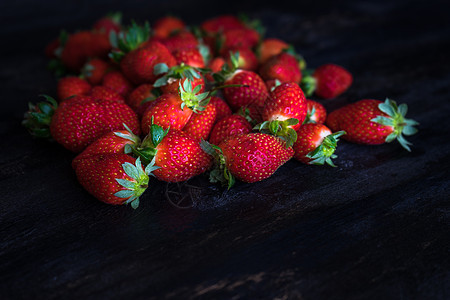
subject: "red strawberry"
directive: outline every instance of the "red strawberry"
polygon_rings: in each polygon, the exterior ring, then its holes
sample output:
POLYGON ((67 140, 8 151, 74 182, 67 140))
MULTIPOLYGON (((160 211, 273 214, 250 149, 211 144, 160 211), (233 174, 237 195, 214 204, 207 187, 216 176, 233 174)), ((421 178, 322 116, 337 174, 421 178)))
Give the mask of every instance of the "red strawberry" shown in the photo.
POLYGON ((228 64, 231 66, 232 64, 231 58, 232 54, 237 52, 239 55, 238 63, 237 68, 245 70, 256 71, 256 70, 258 66, 258 60, 256 56, 253 51, 249 48, 239 47, 241 48, 235 48, 231 49, 228 51, 223 51, 225 52, 224 56, 228 64))
POLYGON ((144 171, 139 158, 135 159, 127 154, 110 154, 104 155, 100 154, 80 160, 75 169, 78 181, 87 191, 99 200, 106 203, 115 205, 130 204, 133 208, 137 208, 139 204, 139 198, 148 186, 149 179, 148 175, 153 166, 149 165, 144 171))
POLYGON ((225 59, 221 57, 215 57, 209 62, 208 67, 211 71, 211 72, 206 73, 205 77, 206 77, 207 80, 211 82, 215 81, 215 80, 212 75, 212 74, 220 72, 223 68, 226 63, 225 59))
POLYGON ((204 58, 201 53, 200 50, 194 47, 190 47, 192 48, 183 48, 175 49, 172 53, 178 65, 183 63, 190 66, 198 68, 203 68, 205 67, 205 63, 204 58))
POLYGON ((48 103, 43 102, 39 103, 35 106, 30 105, 30 112, 26 114, 23 124, 28 128, 33 135, 40 137, 51 137, 70 151, 76 152, 80 152, 84 149, 91 143, 106 133, 111 131, 124 129, 124 123, 128 125, 131 130, 137 134, 141 133, 137 115, 126 104, 111 100, 95 99, 89 96, 76 96, 64 101, 58 106, 55 100, 47 96, 46 98, 48 103))
POLYGON ((230 115, 223 118, 215 124, 212 130, 210 135, 209 142, 215 145, 219 145, 223 140, 229 137, 238 135, 247 134, 252 131, 252 127, 248 120, 244 117, 235 113, 234 115, 230 115))
POLYGON ((163 39, 168 37, 172 34, 171 33, 184 29, 186 26, 184 22, 180 19, 176 17, 172 16, 167 16, 159 18, 155 21, 152 28, 153 28, 153 32, 154 36, 163 39))
POLYGON ((325 125, 321 124, 308 123, 301 126, 297 132, 297 141, 294 143, 293 148, 295 152, 294 158, 306 164, 311 164, 322 165, 326 163, 334 167, 334 165, 331 159, 338 157, 334 154, 337 144, 338 138, 346 133, 343 131, 333 133, 325 125))
POLYGON ((95 99, 114 100, 125 103, 125 101, 122 95, 121 95, 115 91, 105 86, 94 86, 88 95, 95 99))
POLYGON ((286 52, 282 52, 275 56, 270 57, 265 63, 260 66, 259 73, 264 80, 277 79, 281 82, 294 82, 298 84, 300 83, 302 76, 300 64, 296 57, 286 52))
POLYGON ((216 110, 216 118, 215 122, 216 122, 227 116, 231 115, 232 113, 231 109, 230 108, 226 102, 223 99, 216 96, 211 96, 210 102, 209 103, 215 106, 216 110))
POLYGON ((219 41, 217 42, 219 45, 218 53, 222 54, 222 55, 226 54, 228 49, 247 48, 253 48, 258 44, 260 37, 259 33, 255 30, 250 28, 240 28, 238 29, 230 29, 223 32, 219 37, 219 41))
POLYGON ((57 87, 57 91, 58 99, 61 101, 75 95, 86 95, 90 92, 92 88, 90 84, 85 80, 79 77, 73 76, 68 76, 62 78, 58 80, 57 87))
POLYGON ((123 125, 128 129, 124 130, 112 131, 107 133, 92 143, 85 149, 81 153, 76 156, 72 162, 72 166, 75 170, 81 160, 90 157, 101 154, 105 155, 108 154, 115 154, 119 153, 126 154, 130 153, 131 150, 127 149, 125 145, 139 145, 140 141, 139 137, 133 134, 126 125, 123 125))
POLYGON ((88 61, 83 67, 81 71, 81 72, 83 76, 90 84, 94 85, 98 85, 102 82, 103 78, 105 75, 112 67, 109 63, 102 59, 94 58, 88 61))
POLYGON ((165 64, 162 63, 155 66, 154 73, 157 75, 165 74, 153 83, 154 88, 160 88, 162 93, 173 93, 178 94, 179 92, 180 80, 182 86, 186 80, 190 81, 194 90, 198 85, 200 88, 199 93, 204 91, 205 82, 200 69, 182 63, 179 65, 174 66, 170 68, 165 64))
POLYGON ((404 118, 408 109, 406 104, 397 105, 395 101, 388 99, 383 102, 377 100, 365 99, 348 105, 334 111, 328 115, 326 123, 332 131, 343 130, 348 133, 342 137, 348 141, 360 144, 366 144, 373 145, 382 144, 386 142, 391 142, 396 139, 406 150, 411 151, 409 145, 412 145, 402 135, 414 135, 418 130, 412 126, 419 125, 416 121, 404 118))
POLYGON ((320 103, 316 101, 307 99, 306 101, 307 105, 307 115, 303 123, 316 123, 321 124, 325 123, 327 115, 327 113, 325 107, 320 103))
POLYGON ((193 114, 182 130, 184 132, 195 139, 200 140, 202 139, 207 140, 209 136, 215 120, 216 118, 216 109, 214 105, 208 104, 205 110, 193 114))
POLYGON ((149 84, 142 84, 134 89, 128 96, 126 99, 126 102, 133 110, 137 112, 143 103, 149 101, 156 99, 159 94, 154 88, 153 85, 149 84))
POLYGON ((307 113, 307 108, 306 99, 300 87, 295 82, 287 82, 277 86, 271 91, 261 112, 261 115, 264 122, 258 125, 257 128, 281 137, 286 140, 287 145, 291 146, 296 139, 295 131, 298 129, 306 117, 307 113))
POLYGON ((288 49, 289 45, 285 42, 279 39, 275 38, 267 38, 262 41, 258 48, 259 58, 259 62, 260 64, 264 64, 268 59, 279 54, 284 50, 288 49))
POLYGON ((119 71, 111 71, 104 76, 102 81, 102 85, 111 89, 123 96, 126 97, 133 89, 134 88, 132 83, 119 71))
POLYGON ((194 34, 187 30, 183 30, 176 32, 171 35, 162 41, 162 42, 167 48, 170 52, 174 52, 178 49, 184 49, 195 48, 197 47, 199 43, 197 39, 194 34))
POLYGON ((115 13, 109 14, 106 16, 99 19, 95 22, 93 26, 93 30, 97 31, 104 34, 105 36, 109 37, 111 31, 112 32, 119 33, 121 30, 121 23, 122 15, 119 11, 115 13))
POLYGON ((325 64, 316 69, 311 76, 307 76, 303 79, 301 84, 307 96, 308 97, 314 93, 318 96, 324 99, 329 99, 334 98, 340 95, 348 89, 351 85, 353 81, 353 77, 349 71, 342 67, 334 64, 325 64))
POLYGON ((160 180, 168 182, 178 182, 185 181, 204 172, 210 167, 211 163, 212 157, 205 153, 200 146, 197 140, 189 136, 184 132, 172 129, 163 130, 163 128, 153 123, 149 128, 149 133, 142 142, 141 146, 137 147, 132 146, 133 152, 141 157, 145 163, 154 160, 154 165, 159 168, 152 173, 160 180))
POLYGON ((269 177, 282 165, 289 160, 293 156, 294 152, 291 147, 286 148, 285 143, 277 137, 261 133, 251 133, 246 135, 239 135, 228 138, 221 142, 218 147, 202 141, 202 148, 208 153, 215 156, 216 162, 220 162, 216 169, 210 173, 210 179, 213 183, 219 181, 223 183, 228 183, 229 188, 234 184, 234 178, 249 183, 260 181, 269 177))
POLYGON ((242 21, 237 18, 236 16, 232 15, 222 15, 209 19, 205 21, 201 24, 201 29, 208 34, 214 34, 228 30, 233 29, 235 29, 244 28, 245 26, 242 21))

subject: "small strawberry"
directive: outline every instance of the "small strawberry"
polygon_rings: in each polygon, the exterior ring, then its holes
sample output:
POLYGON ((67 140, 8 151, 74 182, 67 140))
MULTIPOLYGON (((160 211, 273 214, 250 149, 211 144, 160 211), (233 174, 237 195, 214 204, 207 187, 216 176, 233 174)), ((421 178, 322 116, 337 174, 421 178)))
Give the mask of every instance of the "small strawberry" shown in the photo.
POLYGON ((307 99, 306 101, 307 105, 307 115, 303 123, 303 124, 310 123, 316 123, 321 124, 325 123, 327 115, 327 113, 325 107, 320 103, 316 101, 307 99))
POLYGON ((233 15, 220 15, 209 19, 205 21, 201 24, 201 29, 207 34, 213 35, 227 30, 244 28, 245 26, 243 22, 240 19, 233 15))
POLYGON ((239 47, 241 48, 235 48, 228 50, 230 51, 225 51, 225 53, 224 57, 230 66, 234 63, 231 61, 231 57, 236 51, 239 55, 238 63, 237 68, 244 70, 256 71, 258 66, 258 60, 254 52, 249 48, 239 47))
POLYGON ((288 161, 293 156, 294 152, 291 147, 286 148, 284 142, 278 138, 274 136, 261 133, 249 133, 251 134, 233 136, 221 142, 218 146, 212 145, 202 140, 202 148, 209 154, 214 156, 216 161, 216 168, 210 174, 210 178, 211 182, 220 182, 223 184, 227 184, 229 189, 234 184, 235 178, 244 182, 250 183, 260 181, 269 177, 282 165, 288 161))
POLYGON ((299 60, 293 55, 287 52, 282 52, 275 56, 270 57, 265 63, 260 66, 259 71, 260 76, 265 80, 277 79, 281 82, 294 82, 298 84, 300 83, 302 76, 299 60))
POLYGON ((124 103, 125 103, 124 97, 115 91, 105 86, 94 86, 88 95, 95 99, 114 100, 124 103))
POLYGON ((179 31, 186 28, 186 26, 184 22, 179 18, 172 16, 166 16, 160 18, 155 21, 152 27, 154 36, 158 37, 159 38, 164 39, 168 37, 174 32, 179 31))
POLYGON ((86 80, 91 84, 94 85, 100 85, 106 73, 112 69, 112 68, 111 64, 106 61, 102 59, 96 58, 92 58, 94 59, 91 59, 85 64, 81 70, 81 73, 86 80))
POLYGON ((160 168, 153 172, 156 178, 163 181, 170 182, 178 182, 185 181, 206 171, 211 166, 211 156, 205 153, 200 146, 198 141, 181 131, 170 129, 165 130, 161 127, 155 124, 151 124, 149 128, 149 134, 143 140, 139 147, 131 146, 132 151, 136 154, 140 156, 144 163, 154 161, 154 165, 160 168))
POLYGON ((119 33, 121 30, 121 24, 122 14, 119 12, 114 12, 116 13, 111 13, 99 19, 95 22, 93 26, 93 30, 104 34, 105 36, 109 37, 109 36, 111 32, 119 33))
POLYGON ((96 155, 80 160, 75 169, 77 178, 81 185, 92 195, 104 203, 116 205, 130 204, 135 210, 139 204, 139 198, 148 187, 149 175, 154 170, 154 166, 150 164, 144 169, 140 161, 140 158, 136 159, 126 154, 120 154, 96 155))
POLYGON ((227 53, 229 49, 247 48, 251 48, 255 47, 258 43, 260 39, 260 34, 256 30, 249 28, 240 28, 238 29, 230 29, 225 31, 220 35, 216 41, 216 45, 218 46, 218 53, 223 55, 227 53))
POLYGON ((90 93, 92 86, 85 80, 79 77, 73 76, 66 76, 58 80, 57 87, 57 91, 58 99, 61 101, 75 95, 86 95, 90 93))
POLYGON ((199 42, 195 36, 194 34, 187 30, 182 30, 175 32, 171 35, 162 41, 162 44, 164 44, 170 52, 174 52, 178 49, 184 49, 195 48, 198 46, 199 42))
POLYGON ((315 69, 312 75, 306 76, 302 79, 301 85, 307 97, 311 96, 314 92, 318 96, 324 99, 331 99, 336 97, 340 95, 346 91, 351 85, 353 81, 353 77, 350 72, 341 66, 333 64, 325 64, 315 69))
POLYGON ((142 84, 137 87, 128 95, 126 99, 126 103, 135 111, 138 112, 143 103, 156 99, 161 94, 150 84, 142 84))
POLYGON ((347 133, 343 138, 348 141, 355 143, 362 144, 376 145, 391 142, 396 139, 406 151, 411 151, 409 145, 412 145, 402 135, 413 135, 418 131, 414 126, 419 125, 416 121, 405 118, 407 110, 407 104, 402 104, 397 106, 396 102, 387 98, 384 102, 378 100, 366 99, 347 105, 330 113, 327 118, 326 123, 332 131, 343 130, 347 133))
POLYGON ((202 139, 207 140, 209 136, 215 121, 216 117, 216 110, 215 106, 209 103, 204 110, 197 113, 194 113, 184 127, 182 131, 186 133, 195 139, 200 140, 202 139))
POLYGON ((125 97, 132 91, 134 87, 132 83, 124 76, 122 72, 118 71, 112 71, 104 75, 102 82, 102 85, 111 89, 123 96, 125 97))
POLYGON ((344 130, 333 133, 325 125, 321 124, 308 123, 301 126, 297 132, 297 141, 294 143, 293 148, 295 152, 294 158, 306 164, 322 165, 326 163, 331 166, 335 167, 331 159, 338 157, 334 154, 339 137, 345 134, 344 130))
POLYGON ((215 106, 216 110, 216 118, 215 122, 216 122, 227 116, 231 115, 232 113, 231 109, 228 105, 223 99, 216 96, 211 96, 210 101, 209 103, 215 106))
POLYGON ((259 106, 263 106, 268 94, 267 88, 264 82, 258 74, 254 72, 236 69, 238 65, 238 58, 239 54, 237 52, 231 56, 233 66, 230 68, 226 63, 221 72, 212 74, 217 83, 219 82, 226 86, 223 88, 223 95, 227 102, 234 111, 241 107, 246 106, 251 104, 255 104, 259 106), (229 85, 238 85, 227 87, 229 85))
POLYGON ((238 114, 233 114, 235 115, 230 115, 223 118, 217 122, 214 126, 212 130, 209 138, 209 142, 215 145, 219 145, 222 141, 229 137, 238 135, 249 134, 252 130, 252 126, 248 120, 244 117, 238 114))
POLYGON ((284 50, 288 49, 289 45, 285 42, 279 39, 275 38, 266 38, 268 39, 264 39, 258 47, 257 51, 259 59, 259 64, 263 64, 270 58, 279 54, 284 50))
POLYGON ((197 68, 204 68, 205 66, 205 61, 203 56, 198 48, 194 47, 189 47, 191 48, 183 48, 175 49, 172 53, 176 61, 177 66, 178 65, 183 64, 197 68))
POLYGON ((126 145, 140 145, 140 138, 134 134, 132 132, 124 123, 125 130, 111 131, 102 136, 92 143, 72 160, 72 166, 75 170, 80 161, 86 158, 101 154, 105 155, 108 154, 119 154, 117 153, 127 154, 131 153, 129 148, 126 147, 126 145))
POLYGON ((300 87, 295 82, 287 82, 275 87, 270 93, 261 112, 261 115, 264 122, 255 126, 255 129, 263 130, 278 136, 284 139, 288 147, 291 146, 296 139, 296 131, 307 116, 307 108, 306 99, 300 87))
POLYGON ((25 119, 22 124, 29 129, 30 133, 38 137, 51 137, 57 142, 72 152, 80 152, 93 142, 106 133, 111 131, 124 129, 124 123, 128 125, 131 130, 137 134, 141 133, 137 115, 126 104, 113 100, 95 99, 89 96, 76 96, 61 102, 59 106, 53 98, 45 96, 47 101, 39 103, 35 106, 30 104, 30 111, 25 115, 25 119))

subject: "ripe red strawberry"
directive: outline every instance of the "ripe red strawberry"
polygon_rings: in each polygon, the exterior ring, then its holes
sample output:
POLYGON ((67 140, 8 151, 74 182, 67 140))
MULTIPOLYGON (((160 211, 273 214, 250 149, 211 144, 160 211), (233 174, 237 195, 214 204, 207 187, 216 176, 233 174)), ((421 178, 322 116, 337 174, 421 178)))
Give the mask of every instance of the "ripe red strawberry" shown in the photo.
POLYGON ((411 151, 409 145, 412 145, 402 135, 414 135, 418 130, 412 126, 419 125, 416 121, 404 118, 408 109, 406 104, 397 105, 395 101, 388 99, 384 102, 377 100, 369 99, 365 99, 348 105, 334 111, 328 115, 326 123, 332 131, 343 130, 347 133, 343 138, 348 141, 360 144, 378 145, 387 142, 391 142, 396 139, 406 150, 411 151))
POLYGON ((216 118, 215 122, 216 122, 227 116, 231 115, 232 113, 231 109, 228 105, 223 99, 216 96, 211 96, 210 102, 209 103, 215 106, 216 110, 216 118))
POLYGON ((324 64, 315 70, 310 76, 306 76, 302 81, 301 85, 304 90, 307 97, 311 96, 314 92, 318 96, 324 99, 331 99, 336 97, 340 95, 346 91, 351 85, 353 81, 353 78, 350 72, 344 68, 338 65, 332 64, 324 64))
POLYGON ((234 184, 234 178, 249 183, 260 181, 269 177, 282 165, 289 160, 293 156, 294 152, 291 147, 286 148, 285 143, 277 137, 261 133, 251 133, 246 135, 239 135, 223 140, 218 147, 202 141, 202 147, 208 153, 215 156, 216 160, 219 164, 210 174, 210 179, 213 183, 219 181, 228 185, 229 188, 234 184))
POLYGON ((300 66, 300 63, 295 56, 286 52, 282 52, 275 56, 270 57, 265 63, 260 66, 259 73, 264 80, 277 79, 281 82, 294 82, 299 84, 302 78, 302 74, 300 66))
POLYGON ((258 60, 255 54, 250 48, 245 48, 242 47, 238 48, 234 48, 227 51, 224 51, 224 57, 229 65, 231 66, 233 64, 231 60, 231 58, 232 54, 237 52, 239 55, 238 63, 237 68, 244 70, 256 71, 258 66, 258 60))
POLYGON ((140 156, 144 163, 154 160, 154 165, 159 168, 152 173, 160 180, 168 182, 178 182, 185 181, 206 171, 210 166, 212 161, 212 157, 204 152, 200 146, 199 142, 182 131, 171 129, 163 130, 163 128, 153 123, 150 127, 149 133, 144 139, 139 147, 131 146, 134 153, 140 156))
POLYGON ((149 127, 152 123, 163 127, 164 129, 169 128, 176 130, 182 130, 191 117, 192 113, 204 110, 209 101, 209 93, 200 93, 202 86, 197 86, 194 88, 189 80, 185 80, 182 86, 180 83, 180 93, 178 94, 171 93, 163 94, 149 104, 142 117, 141 123, 144 134, 148 134, 149 127))
POLYGON ((100 85, 106 73, 112 69, 112 68, 111 64, 106 61, 102 59, 97 58, 93 58, 88 61, 83 67, 81 71, 81 72, 83 76, 89 83, 93 85, 100 85))
POLYGON ((124 97, 115 91, 105 86, 94 86, 88 95, 95 99, 114 100, 124 103, 125 103, 124 97))
POLYGON ((123 96, 126 97, 133 89, 134 88, 132 83, 119 71, 112 71, 104 75, 102 82, 102 85, 111 89, 123 96))
POLYGON ((142 84, 137 87, 128 95, 126 99, 126 103, 135 111, 138 112, 140 107, 144 102, 151 101, 155 99, 159 96, 159 93, 154 89, 153 85, 149 84, 142 84))
POLYGON ((153 28, 153 32, 154 36, 155 36, 162 39, 169 37, 172 33, 180 30, 185 29, 186 26, 184 22, 180 19, 176 17, 172 16, 166 16, 160 18, 155 21, 152 28, 153 28))
POLYGON ((110 32, 120 33, 121 29, 121 23, 122 15, 119 11, 115 13, 109 14, 99 19, 95 22, 93 26, 93 30, 102 33, 109 38, 110 32))
POLYGON ((106 203, 115 205, 130 204, 133 208, 137 208, 139 204, 139 198, 148 186, 149 179, 148 174, 151 174, 152 165, 148 165, 144 171, 139 158, 135 159, 127 154, 110 154, 104 155, 100 154, 80 160, 75 169, 78 181, 88 192, 99 200, 106 203))
POLYGON ((264 64, 268 59, 279 54, 284 50, 288 49, 289 45, 285 42, 279 39, 275 38, 266 38, 268 39, 264 39, 258 47, 259 61, 260 64, 264 64))
POLYGON ((208 64, 208 68, 212 71, 207 73, 206 74, 205 76, 207 80, 211 82, 214 82, 215 80, 212 75, 221 71, 226 63, 225 59, 222 57, 216 57, 212 59, 211 59, 208 64))
POLYGON ((120 153, 125 154, 129 154, 131 150, 125 146, 128 145, 140 145, 140 138, 132 133, 130 129, 124 124, 124 125, 127 130, 122 130, 112 131, 107 133, 92 143, 72 160, 72 166, 75 170, 81 160, 90 157, 101 154, 103 155, 112 154, 116 154, 120 153))
POLYGON ((199 43, 197 39, 194 34, 187 30, 181 30, 174 33, 162 41, 162 42, 167 48, 170 52, 174 52, 178 49, 184 49, 195 48, 197 47, 199 43))
POLYGON ((261 115, 264 122, 256 126, 259 130, 263 130, 283 138, 289 147, 296 141, 296 131, 307 116, 307 108, 306 99, 300 87, 295 82, 287 82, 279 85, 272 91, 270 93, 261 112, 261 115))
POLYGON ((294 143, 293 148, 295 152, 294 158, 306 164, 322 165, 325 163, 334 167, 332 160, 337 157, 334 153, 337 145, 338 138, 346 133, 343 131, 334 132, 333 134, 329 128, 322 124, 307 123, 301 126, 297 132, 297 141, 294 143))
POLYGON ((57 87, 57 91, 58 99, 61 101, 75 95, 85 95, 89 94, 92 88, 90 84, 85 80, 79 77, 73 76, 68 76, 62 78, 58 80, 57 87))
POLYGON ((321 124, 325 123, 327 115, 327 113, 325 107, 320 103, 316 101, 307 99, 306 101, 307 105, 307 115, 303 123, 316 123, 321 124))
POLYGON ((247 134, 252 131, 252 127, 249 121, 244 117, 235 113, 234 115, 230 115, 223 118, 215 124, 211 132, 209 140, 210 144, 218 145, 224 140, 229 137, 239 135, 247 134))
POLYGON ((258 43, 260 39, 260 35, 256 30, 249 28, 240 28, 236 29, 230 29, 225 31, 218 37, 218 41, 216 42, 219 46, 218 53, 225 55, 229 48, 230 49, 251 48, 255 47, 258 43))
POLYGON ((195 139, 200 140, 202 139, 207 140, 209 136, 215 120, 216 118, 216 110, 215 106, 209 103, 206 107, 206 109, 197 113, 194 113, 184 127, 182 131, 186 133, 195 139))
POLYGON ((194 67, 199 68, 203 68, 205 67, 205 63, 204 58, 201 53, 200 50, 194 47, 189 47, 191 48, 183 48, 175 49, 172 53, 176 61, 177 66, 183 63, 183 64, 194 67))
POLYGON ((43 102, 39 103, 35 106, 30 105, 30 112, 26 114, 23 124, 28 128, 33 135, 40 137, 51 137, 70 151, 76 152, 80 152, 84 149, 91 143, 106 133, 111 131, 124 129, 124 123, 128 125, 131 130, 137 134, 141 133, 137 115, 126 104, 112 100, 94 99, 89 96, 76 96, 64 101, 58 106, 55 100, 47 96, 47 103, 43 102))
POLYGON ((235 29, 244 28, 245 26, 242 21, 237 18, 236 16, 232 15, 222 15, 211 18, 205 21, 201 24, 201 28, 205 33, 213 35, 214 34, 228 30, 235 29))

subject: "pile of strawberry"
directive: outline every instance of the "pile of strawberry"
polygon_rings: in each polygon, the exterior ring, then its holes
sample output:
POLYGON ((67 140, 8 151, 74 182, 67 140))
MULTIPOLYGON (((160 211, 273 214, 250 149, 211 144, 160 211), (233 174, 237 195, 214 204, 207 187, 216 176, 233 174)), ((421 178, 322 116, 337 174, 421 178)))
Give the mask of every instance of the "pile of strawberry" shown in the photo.
POLYGON ((116 14, 99 19, 90 30, 79 31, 71 34, 63 33, 46 47, 46 53, 52 60, 49 66, 60 75, 57 86, 57 100, 45 95, 46 101, 30 106, 23 123, 34 136, 52 139, 77 155, 71 163, 81 185, 96 198, 110 204, 131 204, 134 209, 138 206, 140 197, 149 186, 149 175, 166 182, 181 182, 208 171, 211 182, 220 182, 230 188, 236 180, 251 183, 268 178, 282 165, 292 158, 306 164, 335 166, 332 161, 339 137, 350 142, 373 145, 397 140, 410 152, 409 144, 402 136, 415 134, 417 122, 405 118, 407 108, 404 104, 397 106, 394 100, 381 101, 366 99, 344 106, 328 114, 321 103, 307 98, 332 99, 345 92, 352 84, 352 75, 343 67, 333 64, 325 64, 313 70, 305 69, 305 61, 290 45, 280 39, 264 37, 259 23, 230 15, 223 15, 206 20, 197 27, 189 27, 180 19, 172 16, 162 17, 152 24, 121 26, 120 15, 116 14))

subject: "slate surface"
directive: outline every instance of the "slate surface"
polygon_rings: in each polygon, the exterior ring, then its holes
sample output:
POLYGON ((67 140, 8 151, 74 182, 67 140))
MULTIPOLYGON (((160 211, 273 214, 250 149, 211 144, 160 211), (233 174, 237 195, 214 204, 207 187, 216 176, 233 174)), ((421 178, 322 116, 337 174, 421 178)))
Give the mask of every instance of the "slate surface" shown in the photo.
POLYGON ((59 2, 22 1, 0 4, 1 72, 0 159, 0 299, 382 299, 450 299, 449 213, 449 160, 450 146, 448 119, 450 115, 450 27, 446 4, 436 1, 317 1, 313 3, 299 2, 293 8, 287 0, 276 3, 230 2, 226 6, 204 1, 171 1, 157 3, 149 1, 66 1, 63 8, 59 2), (98 202, 80 187, 70 166, 73 155, 58 145, 32 139, 19 124, 28 101, 36 102, 40 93, 55 95, 55 80, 45 68, 47 62, 41 50, 63 28, 72 31, 78 28, 87 28, 104 13, 121 9, 126 19, 153 20, 169 11, 193 25, 210 16, 241 11, 261 19, 267 28, 267 36, 277 36, 293 44, 312 68, 328 62, 343 65, 354 73, 354 83, 349 91, 337 99, 323 102, 329 110, 365 98, 383 99, 389 97, 409 105, 409 116, 420 122, 419 133, 409 139, 414 144, 412 154, 393 144, 371 147, 342 142, 337 150, 336 169, 307 166, 291 160, 268 180, 253 184, 239 184, 227 193, 199 178, 190 183, 200 188, 190 188, 194 209, 178 209, 169 204, 165 196, 166 184, 155 181, 142 199, 140 208, 134 211, 129 207, 112 207, 98 202))

